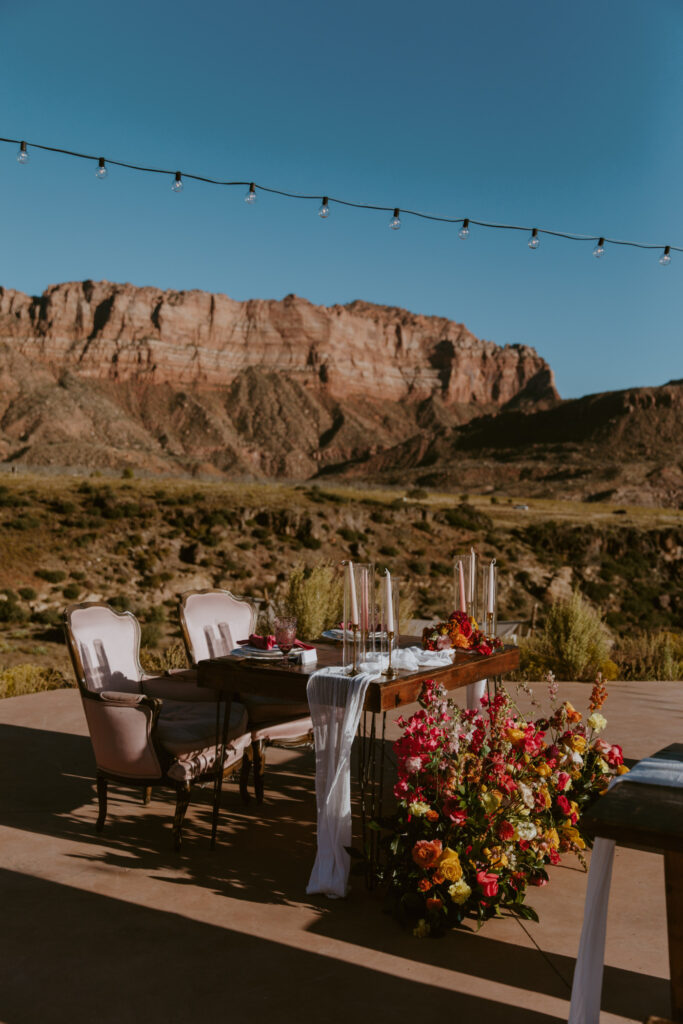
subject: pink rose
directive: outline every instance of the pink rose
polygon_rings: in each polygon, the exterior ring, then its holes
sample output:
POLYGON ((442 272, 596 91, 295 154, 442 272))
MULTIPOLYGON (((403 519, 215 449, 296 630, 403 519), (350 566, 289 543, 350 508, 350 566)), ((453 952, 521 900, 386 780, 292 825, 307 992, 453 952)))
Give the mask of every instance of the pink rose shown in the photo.
POLYGON ((563 791, 567 789, 571 781, 571 777, 567 772, 561 771, 558 776, 558 783, 557 783, 559 790, 563 791))
POLYGON ((607 757, 608 762, 611 767, 617 767, 623 764, 623 751, 620 745, 615 744, 610 747, 607 757))
POLYGON ((404 765, 406 772, 413 774, 418 773, 422 767, 422 761, 420 756, 411 756, 405 759, 404 765))
POLYGON ((608 756, 611 748, 609 744, 602 739, 596 739, 593 745, 593 749, 601 756, 604 757, 608 756))
POLYGON ((494 897, 498 891, 498 876, 494 873, 487 872, 483 870, 479 870, 476 875, 477 883, 481 886, 484 897, 494 897))

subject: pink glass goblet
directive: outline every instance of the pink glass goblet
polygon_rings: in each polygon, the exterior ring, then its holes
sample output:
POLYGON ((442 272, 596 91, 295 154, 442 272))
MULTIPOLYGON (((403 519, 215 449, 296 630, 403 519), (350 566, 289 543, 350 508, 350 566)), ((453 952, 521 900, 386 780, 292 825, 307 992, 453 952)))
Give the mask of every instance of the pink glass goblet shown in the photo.
POLYGON ((296 638, 297 619, 293 617, 277 618, 274 625, 276 643, 284 657, 285 664, 289 661, 289 655, 294 645, 296 638))

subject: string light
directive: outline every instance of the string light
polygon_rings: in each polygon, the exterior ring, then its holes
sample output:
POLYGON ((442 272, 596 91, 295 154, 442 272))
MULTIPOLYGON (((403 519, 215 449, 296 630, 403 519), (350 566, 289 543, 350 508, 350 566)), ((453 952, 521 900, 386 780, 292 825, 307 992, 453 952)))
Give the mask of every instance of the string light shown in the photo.
POLYGON ((330 211, 328 203, 328 197, 324 196, 321 205, 318 210, 318 214, 321 218, 326 219, 329 215, 330 211))
POLYGON ((593 257, 599 258, 603 256, 605 252, 605 239, 602 237, 600 237, 596 246, 593 250, 593 257))
MULTIPOLYGON (((632 240, 599 237, 591 235, 540 228, 533 228, 528 243, 532 250, 538 248, 541 234, 569 240, 598 242, 593 251, 597 258, 603 255, 605 244, 626 246, 643 249, 664 250, 659 262, 665 266, 671 263, 671 252, 683 252, 683 247, 670 245, 663 246, 659 243, 645 243, 632 240)), ((32 142, 31 149, 60 154, 90 161, 99 161, 95 172, 98 178, 104 178, 108 170, 107 164, 131 170, 154 174, 175 175, 171 190, 179 192, 183 187, 183 176, 180 171, 173 172, 167 169, 138 165, 122 161, 99 157, 59 147, 49 146, 32 142)), ((459 225, 458 235, 462 239, 468 239, 471 224, 490 229, 528 232, 529 228, 525 226, 443 216, 416 210, 403 210, 403 214, 440 223, 459 225)), ((224 181, 199 175, 186 173, 184 177, 199 182, 226 187, 249 186, 244 200, 251 205, 256 199, 256 184, 243 181, 224 181)), ((315 195, 291 192, 259 184, 258 189, 272 194, 294 199, 309 200, 320 198, 315 195)), ((332 201, 340 205, 358 209, 390 212, 392 207, 356 202, 335 197, 332 201)), ((0 136, 0 142, 19 146, 17 161, 23 165, 29 161, 28 142, 0 136)), ((390 227, 394 230, 401 228, 400 209, 394 208, 390 227)), ((323 197, 323 203, 318 212, 322 217, 324 206, 329 207, 329 197, 323 197)))
POLYGON ((102 180, 106 178, 108 173, 105 163, 105 159, 101 156, 98 161, 98 166, 95 172, 96 179, 102 180))

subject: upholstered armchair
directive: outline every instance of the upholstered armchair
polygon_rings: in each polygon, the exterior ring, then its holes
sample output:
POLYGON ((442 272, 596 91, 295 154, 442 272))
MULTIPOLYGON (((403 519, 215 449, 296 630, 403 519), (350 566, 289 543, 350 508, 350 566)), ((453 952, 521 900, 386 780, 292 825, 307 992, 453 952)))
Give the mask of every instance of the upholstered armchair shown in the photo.
MULTIPOLYGON (((136 618, 129 612, 118 613, 104 603, 89 603, 70 606, 65 613, 66 640, 80 691, 96 762, 99 809, 96 830, 103 830, 107 809, 108 782, 143 786, 147 803, 154 785, 172 786, 178 795, 172 832, 176 849, 180 849, 183 823, 194 782, 214 777, 219 769, 216 742, 216 702, 196 685, 196 673, 181 672, 169 677, 146 676, 139 662, 140 628, 136 618)), ((251 739, 244 705, 232 702, 223 767, 224 774, 231 774, 246 763, 251 739)), ((243 798, 247 799, 247 774, 243 771, 240 786, 243 798)))
MULTIPOLYGON (((238 599, 226 590, 190 591, 182 595, 179 611, 180 621, 190 663, 195 667, 200 660, 227 655, 236 647, 238 641, 247 639, 254 632, 256 621, 256 610, 249 602, 238 599)), ((247 709, 252 742, 252 754, 254 765, 254 787, 258 802, 262 802, 264 793, 264 775, 267 745, 289 748, 313 745, 313 727, 307 702, 286 700, 244 693, 239 698, 247 709)))

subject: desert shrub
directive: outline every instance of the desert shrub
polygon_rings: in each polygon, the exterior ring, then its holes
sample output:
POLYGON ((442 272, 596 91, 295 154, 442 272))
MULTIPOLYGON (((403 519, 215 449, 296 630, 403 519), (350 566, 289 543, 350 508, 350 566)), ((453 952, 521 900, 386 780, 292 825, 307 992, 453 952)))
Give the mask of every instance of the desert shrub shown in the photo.
POLYGON ((395 557, 399 555, 398 549, 394 546, 389 545, 385 545, 380 548, 380 554, 386 557, 395 557))
POLYGON ((343 614, 343 581, 335 566, 324 562, 309 568, 299 567, 292 572, 289 578, 285 601, 287 610, 298 619, 297 631, 300 638, 306 640, 314 640, 326 629, 336 625, 341 621, 343 614))
POLYGON ((428 522, 424 521, 418 521, 413 524, 414 528, 423 532, 430 533, 432 532, 432 527, 428 522))
POLYGON ((416 575, 421 576, 427 575, 429 572, 429 566, 425 561, 418 559, 408 561, 408 570, 416 575))
POLYGON ((31 621, 36 624, 55 630, 60 628, 62 624, 62 616, 56 608, 49 608, 34 612, 31 616, 31 621))
POLYGON ((34 571, 37 577, 54 584, 61 582, 66 578, 66 573, 61 570, 56 570, 38 569, 34 571))
POLYGON ((140 653, 140 661, 143 668, 147 673, 161 674, 168 670, 189 667, 184 645, 181 640, 176 640, 171 645, 160 652, 143 647, 140 653))
POLYGON ((129 597, 125 595, 116 595, 109 598, 108 602, 111 607, 119 611, 126 611, 131 609, 131 601, 129 597))
POLYGON ((551 670, 559 680, 593 680, 608 659, 612 642, 609 633, 600 616, 577 590, 569 600, 555 602, 550 608, 543 631, 521 643, 520 671, 527 678, 540 678, 551 670))
POLYGON ((16 593, 10 589, 6 589, 0 592, 0 622, 9 623, 17 623, 25 621, 28 617, 25 609, 18 604, 18 598, 16 593))
POLYGON ((60 688, 72 687, 73 683, 69 681, 57 670, 32 664, 20 664, 0 671, 0 699, 15 696, 60 688))
POLYGON ((18 592, 22 599, 29 601, 33 600, 37 597, 37 593, 34 588, 30 587, 21 587, 18 592))
POLYGON ((443 521, 448 525, 454 528, 459 528, 467 530, 490 529, 493 527, 493 522, 487 514, 477 509, 466 502, 461 502, 456 508, 446 509, 442 514, 443 521))
POLYGON ((62 592, 64 597, 68 600, 76 600, 81 592, 81 587, 76 583, 71 583, 64 587, 62 592))
POLYGON ((158 622, 149 621, 141 624, 141 646, 146 647, 157 648, 162 637, 162 628, 158 622))
POLYGON ((407 497, 411 499, 417 500, 421 500, 425 499, 429 497, 428 491, 423 488, 415 488, 407 491, 407 497))
POLYGON ((664 630, 632 633, 620 638, 613 655, 619 674, 619 678, 635 680, 667 680, 671 681, 683 679, 683 635, 664 630))

